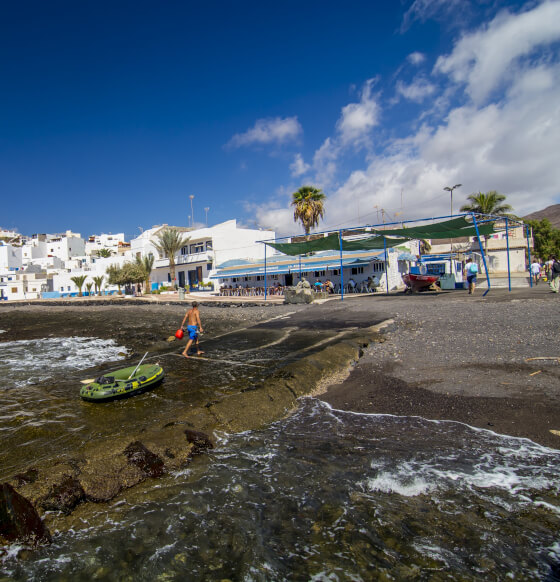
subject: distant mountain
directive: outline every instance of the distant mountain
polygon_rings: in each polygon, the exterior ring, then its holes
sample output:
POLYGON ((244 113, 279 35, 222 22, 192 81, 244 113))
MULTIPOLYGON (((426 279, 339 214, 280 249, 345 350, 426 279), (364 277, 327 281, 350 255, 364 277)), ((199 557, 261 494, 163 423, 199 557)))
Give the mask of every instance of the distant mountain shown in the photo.
POLYGON ((556 228, 560 228, 560 204, 556 204, 546 208, 542 210, 531 213, 522 218, 532 220, 537 220, 548 219, 552 226, 556 228))

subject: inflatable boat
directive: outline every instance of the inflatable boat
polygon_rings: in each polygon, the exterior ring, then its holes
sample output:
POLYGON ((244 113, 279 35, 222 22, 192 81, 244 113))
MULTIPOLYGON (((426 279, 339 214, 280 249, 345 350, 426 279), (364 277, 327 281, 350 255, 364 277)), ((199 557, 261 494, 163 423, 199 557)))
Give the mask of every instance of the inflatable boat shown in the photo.
POLYGON ((81 399, 91 402, 101 402, 123 398, 125 398, 139 394, 163 380, 164 374, 162 367, 157 364, 143 364, 145 365, 134 366, 117 370, 102 376, 91 382, 83 386, 80 391, 81 399))

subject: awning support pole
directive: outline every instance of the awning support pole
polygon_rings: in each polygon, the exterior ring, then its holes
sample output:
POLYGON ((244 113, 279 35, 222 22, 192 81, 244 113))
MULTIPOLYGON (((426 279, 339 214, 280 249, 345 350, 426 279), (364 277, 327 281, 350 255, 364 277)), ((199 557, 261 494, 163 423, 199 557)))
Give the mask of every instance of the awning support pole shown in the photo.
POLYGON ((344 287, 343 266, 343 251, 342 232, 343 231, 339 230, 339 234, 340 256, 340 270, 341 292, 341 301, 343 301, 344 297, 344 287))
POLYGON ((530 242, 529 233, 529 229, 526 225, 525 230, 526 228, 527 248, 528 254, 529 272, 529 276, 530 286, 532 289, 533 285, 533 284, 531 272, 531 264, 532 260, 531 257, 530 242))
POLYGON ((509 292, 511 292, 511 280, 510 259, 509 237, 508 217, 505 217, 506 231, 506 239, 507 255, 508 277, 508 284, 509 292))
POLYGON ((266 248, 267 250, 267 246, 265 243, 264 263, 264 289, 265 293, 264 298, 265 296, 265 302, 267 299, 267 253, 266 248))
POLYGON ((387 247, 386 238, 385 236, 383 237, 384 243, 385 263, 386 286, 386 290, 387 296, 389 293, 388 270, 388 258, 387 247))
POLYGON ((299 278, 300 282, 302 278, 301 263, 301 255, 299 255, 299 278))
POLYGON ((488 293, 491 287, 490 279, 488 270, 487 265, 484 249, 481 242, 478 226, 475 215, 472 211, 471 214, 477 235, 477 238, 482 257, 487 279, 487 290, 483 293, 483 297, 488 293))

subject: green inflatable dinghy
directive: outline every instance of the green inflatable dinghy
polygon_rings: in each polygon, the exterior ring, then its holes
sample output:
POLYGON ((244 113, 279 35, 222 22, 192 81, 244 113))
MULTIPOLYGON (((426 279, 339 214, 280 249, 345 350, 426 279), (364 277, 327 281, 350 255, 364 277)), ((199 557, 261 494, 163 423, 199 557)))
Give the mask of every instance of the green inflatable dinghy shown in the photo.
POLYGON ((163 368, 157 364, 145 364, 136 367, 134 366, 117 370, 102 376, 82 387, 80 391, 81 398, 90 402, 103 402, 133 396, 143 392, 161 381, 164 376, 163 368))

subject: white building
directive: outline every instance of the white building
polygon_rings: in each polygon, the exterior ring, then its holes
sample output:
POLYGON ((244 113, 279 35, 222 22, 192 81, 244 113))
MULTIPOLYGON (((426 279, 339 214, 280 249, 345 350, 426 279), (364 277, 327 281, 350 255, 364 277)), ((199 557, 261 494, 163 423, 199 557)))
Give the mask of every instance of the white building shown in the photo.
POLYGON ((125 233, 118 233, 116 234, 109 234, 93 235, 89 237, 85 244, 85 254, 90 255, 96 254, 98 250, 106 249, 110 250, 113 255, 123 254, 124 250, 129 250, 130 246, 125 240, 125 233))
MULTIPOLYGON (((176 227, 187 241, 175 258, 176 270, 176 285, 182 287, 188 285, 192 287, 202 283, 209 283, 211 277, 216 271, 216 266, 232 259, 255 260, 264 259, 264 245, 258 242, 264 239, 274 238, 274 232, 243 228, 238 227, 236 220, 230 220, 211 227, 196 229, 176 227)), ((147 230, 131 241, 131 257, 153 255, 155 259, 150 281, 157 286, 171 284, 169 261, 166 257, 162 257, 153 244, 157 237, 169 225, 160 225, 147 230)))
POLYGON ((0 243, 0 271, 13 271, 21 269, 23 265, 22 260, 22 251, 21 247, 16 247, 10 244, 0 243))

